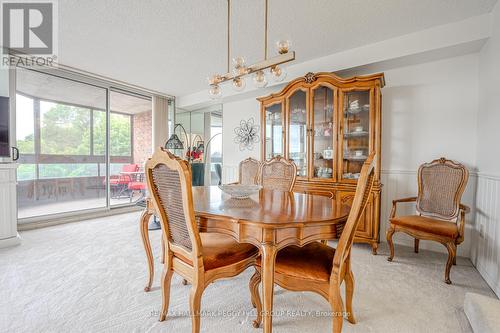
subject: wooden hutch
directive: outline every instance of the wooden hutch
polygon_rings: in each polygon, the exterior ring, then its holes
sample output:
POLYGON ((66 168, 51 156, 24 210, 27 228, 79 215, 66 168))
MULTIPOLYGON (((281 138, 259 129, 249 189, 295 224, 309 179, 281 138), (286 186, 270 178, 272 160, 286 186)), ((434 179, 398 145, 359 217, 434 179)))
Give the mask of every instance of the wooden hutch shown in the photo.
POLYGON ((261 116, 262 142, 261 157, 263 161, 279 155, 294 161, 297 166, 297 179, 294 191, 324 195, 333 198, 338 206, 352 202, 361 166, 371 152, 375 152, 377 161, 375 186, 371 194, 364 218, 361 222, 356 233, 355 241, 371 244, 373 253, 377 252, 380 223, 380 204, 381 186, 380 182, 381 140, 381 89, 385 83, 383 73, 344 79, 330 73, 309 73, 292 81, 279 92, 258 99, 261 104, 261 116))

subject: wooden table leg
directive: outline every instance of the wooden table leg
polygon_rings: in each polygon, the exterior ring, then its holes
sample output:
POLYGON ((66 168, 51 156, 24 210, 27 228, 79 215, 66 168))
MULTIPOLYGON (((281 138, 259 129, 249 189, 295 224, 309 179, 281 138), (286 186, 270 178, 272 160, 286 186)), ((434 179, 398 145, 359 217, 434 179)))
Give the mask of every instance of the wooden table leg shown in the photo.
POLYGON ((149 277, 148 282, 143 291, 149 292, 151 288, 154 275, 154 269, 153 256, 150 241, 149 239, 148 226, 149 221, 152 215, 146 208, 142 214, 140 220, 140 227, 141 235, 146 255, 149 273, 149 277))
POLYGON ((276 254, 277 253, 276 246, 273 244, 266 243, 261 245, 262 253, 261 251, 262 259, 262 283, 263 305, 263 323, 264 333, 272 333, 272 318, 273 302, 274 280, 274 270, 276 254))

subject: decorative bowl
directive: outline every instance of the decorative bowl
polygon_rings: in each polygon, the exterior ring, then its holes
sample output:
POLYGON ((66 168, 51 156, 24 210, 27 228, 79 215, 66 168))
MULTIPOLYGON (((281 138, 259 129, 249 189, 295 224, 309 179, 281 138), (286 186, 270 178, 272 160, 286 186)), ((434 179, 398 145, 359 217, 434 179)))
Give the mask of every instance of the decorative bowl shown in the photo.
POLYGON ((260 185, 250 185, 230 184, 226 184, 224 185, 219 185, 219 188, 225 193, 236 199, 244 199, 258 192, 263 187, 260 185))

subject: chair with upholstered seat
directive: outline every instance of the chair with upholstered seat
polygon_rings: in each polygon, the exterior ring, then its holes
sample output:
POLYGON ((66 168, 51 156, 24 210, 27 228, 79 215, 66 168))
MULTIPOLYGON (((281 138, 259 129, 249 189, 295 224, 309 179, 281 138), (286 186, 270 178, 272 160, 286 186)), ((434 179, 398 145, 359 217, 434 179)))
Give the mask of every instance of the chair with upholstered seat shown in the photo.
POLYGON ((259 250, 251 244, 239 243, 229 236, 218 233, 205 233, 199 232, 194 213, 193 204, 190 167, 187 162, 179 159, 160 147, 146 163, 146 177, 155 210, 159 215, 162 228, 162 235, 165 240, 165 254, 164 267, 161 281, 162 291, 162 307, 159 320, 164 321, 168 312, 171 279, 174 272, 180 275, 191 283, 190 302, 190 312, 192 320, 192 332, 197 333, 200 329, 200 315, 201 297, 204 290, 210 283, 218 279, 236 276, 250 266, 255 265, 259 250))
MULTIPOLYGON (((345 281, 346 295, 346 310, 348 322, 355 323, 352 305, 352 301, 354 289, 354 278, 351 269, 351 249, 357 227, 366 207, 375 179, 375 166, 376 162, 373 153, 363 165, 350 212, 336 249, 319 242, 312 242, 302 247, 296 246, 289 246, 279 251, 276 258, 274 279, 276 284, 286 289, 294 291, 312 291, 324 297, 330 304, 333 315, 333 332, 341 332, 343 321, 344 308, 340 290, 341 284, 345 281)), ((257 262, 256 271, 252 277, 249 285, 253 303, 257 309, 257 318, 254 322, 254 327, 259 327, 262 318, 260 297, 258 291, 258 285, 261 280, 260 258, 257 262)))
POLYGON ((261 165, 260 161, 252 158, 248 158, 240 162, 239 167, 239 179, 238 183, 242 185, 253 185, 258 184, 259 178, 259 173, 261 165))
POLYGON ((260 183, 264 189, 268 189, 282 191, 292 191, 296 178, 297 168, 294 162, 285 159, 280 156, 276 156, 270 160, 262 163, 260 170, 260 183))
POLYGON ((394 254, 393 236, 395 232, 403 232, 415 238, 414 243, 414 251, 418 253, 420 239, 436 241, 441 243, 448 249, 448 258, 445 270, 445 282, 451 285, 450 274, 451 266, 456 263, 456 248, 464 239, 465 214, 469 211, 468 207, 460 203, 461 197, 465 189, 468 178, 468 171, 463 165, 441 158, 421 165, 418 171, 418 196, 394 200, 389 222, 389 227, 386 235, 390 250, 389 262, 393 260, 394 254), (416 202, 417 215, 401 216, 396 216, 396 209, 397 203, 416 202))

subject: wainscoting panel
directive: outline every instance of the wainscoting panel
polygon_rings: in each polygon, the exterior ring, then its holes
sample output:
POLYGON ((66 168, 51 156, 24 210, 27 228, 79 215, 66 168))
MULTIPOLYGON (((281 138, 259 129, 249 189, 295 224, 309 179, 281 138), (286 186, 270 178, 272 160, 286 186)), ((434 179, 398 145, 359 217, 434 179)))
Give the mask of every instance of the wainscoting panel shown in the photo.
POLYGON ((500 177, 488 175, 479 174, 478 178, 475 217, 476 221, 473 232, 473 245, 471 249, 471 259, 478 270, 496 294, 500 297, 500 177))

